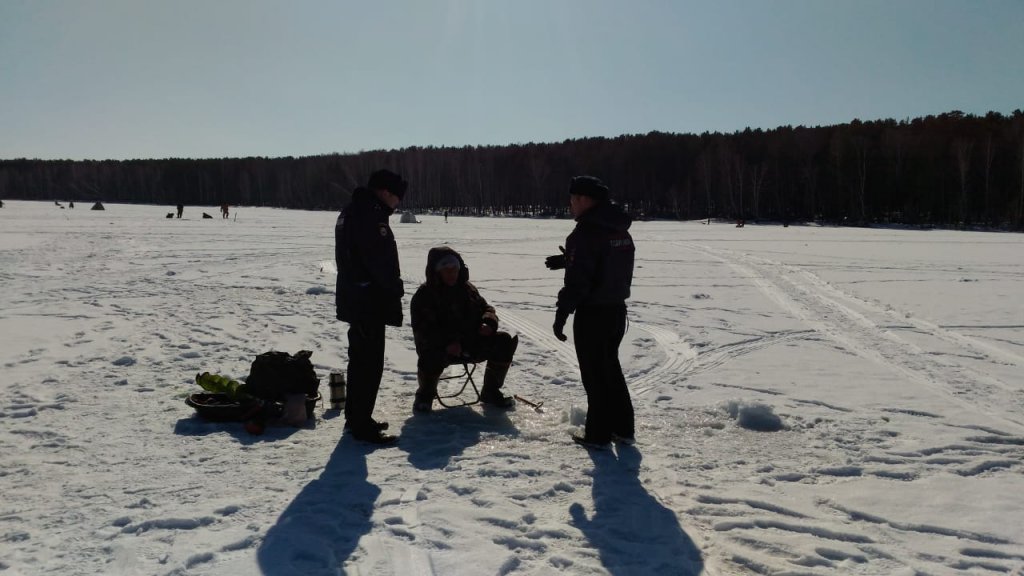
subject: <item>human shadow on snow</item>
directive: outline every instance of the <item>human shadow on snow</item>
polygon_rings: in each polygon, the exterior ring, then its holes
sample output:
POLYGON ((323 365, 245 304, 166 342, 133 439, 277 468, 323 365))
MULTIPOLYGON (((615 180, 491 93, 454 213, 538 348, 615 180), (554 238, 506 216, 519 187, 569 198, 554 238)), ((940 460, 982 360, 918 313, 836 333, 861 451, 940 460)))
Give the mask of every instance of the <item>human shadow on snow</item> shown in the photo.
POLYGON ((342 438, 330 456, 320 476, 305 486, 268 531, 257 551, 257 561, 264 576, 289 576, 300 574, 305 576, 336 575, 358 546, 360 539, 372 530, 371 517, 381 489, 368 481, 366 457, 375 448, 354 440, 347 433, 342 438))
POLYGON ((612 575, 657 574, 692 576, 702 574, 704 566, 702 554, 694 542, 681 526, 674 512, 662 504, 645 489, 638 477, 642 455, 635 447, 619 445, 616 452, 591 450, 589 454, 594 463, 592 492, 594 512, 588 519, 581 503, 573 503, 569 509, 573 525, 580 529, 599 554, 603 565, 612 575))
POLYGON ((408 461, 419 470, 442 469, 455 457, 463 453, 465 449, 478 443, 483 433, 500 434, 516 437, 519 433, 509 418, 506 410, 484 407, 482 413, 470 406, 456 406, 458 407, 436 409, 427 414, 415 414, 404 422, 402 429, 402 437, 398 447, 408 453, 408 461))

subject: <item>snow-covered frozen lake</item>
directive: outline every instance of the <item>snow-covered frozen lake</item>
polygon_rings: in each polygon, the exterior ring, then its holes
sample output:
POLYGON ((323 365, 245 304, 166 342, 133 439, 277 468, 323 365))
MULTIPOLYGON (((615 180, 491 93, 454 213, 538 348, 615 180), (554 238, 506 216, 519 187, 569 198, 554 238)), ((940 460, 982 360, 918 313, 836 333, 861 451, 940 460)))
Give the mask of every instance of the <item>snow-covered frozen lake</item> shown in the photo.
POLYGON ((620 355, 636 406, 638 446, 591 454, 569 440, 587 408, 572 346, 549 332, 561 274, 543 267, 573 226, 572 221, 420 216, 420 224, 395 224, 408 299, 422 278, 428 248, 447 243, 464 254, 472 279, 521 343, 506 389, 545 405, 540 414, 521 404, 509 414, 461 407, 412 416, 416 361, 410 328, 388 329, 387 362, 376 414, 402 436, 396 448, 373 450, 342 435, 342 419, 320 407, 307 428, 273 428, 253 437, 239 424, 204 423, 184 403, 200 370, 244 378, 256 353, 310 349, 321 379, 346 365, 345 325, 334 319, 333 213, 239 207, 224 221, 215 207, 186 207, 184 220, 163 218, 171 207, 107 205, 107 211, 63 210, 49 203, 5 201, 0 217, 0 574, 144 575, 675 574, 1023 574, 1024 559, 1024 236, 1018 234, 650 222, 633 224, 638 256, 628 329, 620 355), (778 417, 782 430, 760 432, 778 417))

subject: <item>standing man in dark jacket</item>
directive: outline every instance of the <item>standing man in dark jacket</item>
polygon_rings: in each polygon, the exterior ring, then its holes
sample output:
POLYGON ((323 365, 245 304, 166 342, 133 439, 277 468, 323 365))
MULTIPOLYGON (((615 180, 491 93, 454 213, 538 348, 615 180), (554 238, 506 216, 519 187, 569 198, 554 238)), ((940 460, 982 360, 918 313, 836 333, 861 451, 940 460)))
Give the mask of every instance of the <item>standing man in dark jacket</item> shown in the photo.
POLYGON ((387 423, 374 421, 372 417, 383 373, 386 325, 401 327, 404 287, 401 279, 396 240, 389 225, 389 218, 405 194, 408 184, 397 174, 388 170, 378 170, 371 175, 367 187, 356 189, 349 205, 342 210, 336 223, 337 299, 337 318, 348 323, 349 361, 347 373, 348 393, 345 409, 346 426, 355 439, 378 444, 388 444, 397 440, 396 436, 385 434, 387 423))
POLYGON ((626 320, 626 299, 630 296, 635 248, 628 230, 631 224, 631 218, 608 199, 609 189, 601 180, 590 176, 576 176, 570 182, 570 211, 577 221, 576 227, 566 240, 564 254, 549 257, 545 264, 551 269, 565 269, 564 286, 558 293, 556 316, 553 328, 554 333, 562 342, 567 339, 563 332, 568 316, 575 312, 573 327, 574 341, 583 384, 588 398, 588 408, 584 436, 573 435, 574 441, 587 447, 604 448, 613 440, 628 444, 634 443, 634 411, 618 357, 618 349, 625 332, 626 320))
POLYGON ((429 412, 437 392, 439 379, 446 366, 464 361, 487 361, 479 400, 487 405, 508 409, 514 405, 514 398, 504 395, 501 390, 518 344, 518 338, 498 329, 498 318, 494 310, 469 280, 469 271, 459 253, 449 247, 443 246, 429 249, 424 282, 416 291, 411 302, 411 319, 418 359, 417 364, 418 387, 413 406, 415 412, 429 412))

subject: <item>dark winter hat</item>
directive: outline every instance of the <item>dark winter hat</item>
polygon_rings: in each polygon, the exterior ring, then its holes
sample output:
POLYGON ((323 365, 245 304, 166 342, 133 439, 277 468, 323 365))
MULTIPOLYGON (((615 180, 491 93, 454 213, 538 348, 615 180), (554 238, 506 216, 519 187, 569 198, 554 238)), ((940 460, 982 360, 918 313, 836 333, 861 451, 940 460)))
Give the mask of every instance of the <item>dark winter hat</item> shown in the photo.
POLYGON ((435 267, 435 271, 439 271, 445 268, 454 268, 457 270, 461 268, 461 265, 459 261, 458 257, 453 254, 448 254, 439 260, 435 267))
POLYGON ((381 169, 371 174, 367 186, 370 190, 377 190, 386 189, 400 199, 404 197, 408 184, 401 176, 387 169, 381 169))
POLYGON ((573 195, 578 195, 591 197, 600 200, 607 199, 609 194, 609 188, 599 178, 584 175, 572 178, 569 188, 569 193, 573 195))

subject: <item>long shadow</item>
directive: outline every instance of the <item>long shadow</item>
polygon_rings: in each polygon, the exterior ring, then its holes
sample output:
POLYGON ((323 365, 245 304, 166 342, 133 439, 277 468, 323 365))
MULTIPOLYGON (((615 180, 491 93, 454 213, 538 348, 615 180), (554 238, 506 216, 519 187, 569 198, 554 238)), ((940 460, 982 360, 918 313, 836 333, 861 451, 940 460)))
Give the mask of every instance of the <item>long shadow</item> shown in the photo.
POLYGON ((420 470, 441 469, 448 465, 451 460, 464 452, 467 447, 478 444, 483 433, 497 433, 513 436, 518 435, 518 431, 509 418, 506 410, 485 408, 482 414, 472 407, 464 406, 435 410, 429 414, 413 415, 403 424, 401 441, 398 447, 408 452, 409 463, 420 470))
POLYGON ((268 531, 257 551, 257 558, 262 574, 266 576, 290 576, 301 574, 305 576, 336 575, 341 573, 343 565, 356 548, 361 537, 372 530, 371 517, 381 490, 368 481, 366 457, 375 448, 354 440, 346 433, 333 451, 320 477, 306 485, 278 518, 276 523, 268 531))
POLYGON ((592 493, 594 508, 593 516, 587 519, 582 505, 574 502, 569 509, 573 524, 581 530, 599 554, 605 568, 613 575, 657 574, 662 575, 695 576, 703 573, 704 565, 702 554, 694 542, 682 528, 674 512, 663 505, 647 492, 638 477, 642 456, 636 448, 619 445, 617 453, 609 451, 589 451, 594 464, 592 493))

